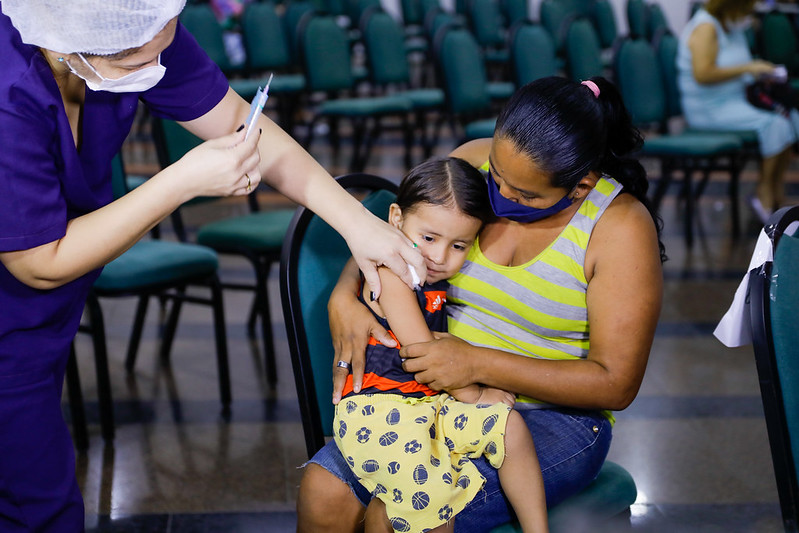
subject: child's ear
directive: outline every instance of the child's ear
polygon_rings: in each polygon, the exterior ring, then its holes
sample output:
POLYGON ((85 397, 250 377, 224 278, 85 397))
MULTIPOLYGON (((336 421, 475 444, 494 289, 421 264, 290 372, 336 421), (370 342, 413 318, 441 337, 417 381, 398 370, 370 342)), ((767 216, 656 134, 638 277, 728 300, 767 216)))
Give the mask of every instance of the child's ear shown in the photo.
POLYGON ((389 209, 388 222, 392 225, 398 229, 401 229, 403 219, 401 209, 398 204, 392 203, 389 209))

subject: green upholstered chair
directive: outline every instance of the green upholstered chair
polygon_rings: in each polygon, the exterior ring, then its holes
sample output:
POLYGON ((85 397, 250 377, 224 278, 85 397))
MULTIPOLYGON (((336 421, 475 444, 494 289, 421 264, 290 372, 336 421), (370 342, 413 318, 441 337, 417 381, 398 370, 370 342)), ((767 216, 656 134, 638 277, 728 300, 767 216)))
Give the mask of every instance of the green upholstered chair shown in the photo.
MULTIPOLYGON (((224 289, 253 291, 255 296, 248 321, 248 332, 251 337, 255 336, 256 323, 260 321, 263 342, 266 375, 269 383, 274 384, 277 380, 276 363, 267 285, 271 266, 277 262, 285 233, 292 215, 293 209, 277 209, 260 211, 255 193, 247 197, 250 209, 249 213, 205 223, 197 229, 196 242, 211 249, 220 254, 237 255, 245 258, 253 265, 255 283, 240 283, 229 280, 221 280, 224 289)), ((156 119, 153 123, 153 133, 160 165, 164 168, 176 161, 202 141, 173 121, 156 119)), ((188 238, 178 211, 172 219, 180 238, 186 242, 188 238)))
POLYGON ((619 36, 615 15, 612 3, 608 0, 596 0, 594 3, 591 16, 597 31, 601 47, 604 49, 610 49, 619 36))
MULTIPOLYGON (((316 10, 314 4, 309 0, 290 0, 286 3, 282 17, 292 62, 296 65, 300 65, 300 58, 298 34, 298 30, 300 21, 305 14, 316 10)), ((344 5, 342 0, 341 8, 342 12, 339 14, 344 14, 344 5)))
POLYGON ((300 72, 296 72, 292 61, 284 24, 279 15, 272 1, 248 3, 241 16, 241 28, 246 54, 246 68, 249 76, 262 82, 264 76, 270 73, 275 73, 270 85, 270 97, 275 96, 281 126, 289 132, 293 131, 294 115, 306 85, 304 75, 300 72))
POLYGON ((507 31, 500 8, 498 0, 468 0, 466 4, 467 18, 469 26, 479 45, 488 68, 496 67, 502 73, 508 62, 509 58, 506 35, 507 31))
POLYGON ((509 32, 510 66, 513 80, 518 88, 534 80, 559 74, 559 68, 554 43, 551 36, 544 27, 527 20, 514 23, 509 32))
POLYGON ((669 31, 669 25, 661 6, 658 2, 654 2, 646 5, 647 9, 646 24, 646 36, 651 41, 657 32, 669 31))
POLYGON ((357 96, 356 91, 356 81, 351 68, 352 60, 350 44, 346 33, 333 16, 310 12, 301 19, 298 31, 300 53, 309 91, 322 95, 324 99, 312 105, 312 113, 304 143, 306 149, 310 148, 317 123, 321 120, 326 120, 330 126, 330 142, 336 153, 340 146, 338 123, 342 120, 348 120, 352 125, 352 155, 349 167, 351 171, 360 171, 365 167, 374 141, 378 138, 385 126, 385 118, 393 118, 398 120, 402 131, 407 159, 409 161, 413 140, 411 121, 413 104, 409 97, 398 95, 370 96, 357 96))
POLYGON ((753 346, 784 527, 786 532, 799 532, 799 331, 796 326, 796 306, 799 301, 799 276, 796 271, 799 264, 799 206, 780 208, 767 222, 764 229, 771 241, 774 258, 750 273, 748 301, 750 305, 753 346))
POLYGON ((256 78, 247 77, 243 65, 233 65, 229 58, 225 47, 222 27, 208 4, 199 4, 197 5, 187 5, 181 13, 179 19, 182 24, 195 38, 200 46, 227 76, 231 87, 243 98, 250 100, 255 96, 259 87, 265 86, 269 75, 256 78))
POLYGON ((602 59, 602 51, 596 30, 591 20, 585 17, 568 19, 564 47, 564 53, 566 61, 566 73, 571 79, 579 81, 588 79, 595 76, 605 75, 605 66, 602 59))
MULTIPOLYGON (((161 342, 160 353, 163 361, 167 362, 178 324, 180 310, 184 302, 198 303, 210 306, 213 313, 220 395, 224 411, 229 409, 231 397, 226 335, 221 287, 217 276, 218 262, 217 254, 206 246, 153 239, 139 241, 118 257, 106 265, 90 291, 86 304, 87 321, 80 326, 80 331, 90 333, 95 357, 101 426, 104 439, 112 440, 114 436, 114 422, 104 321, 100 299, 111 297, 137 297, 138 301, 126 358, 126 367, 132 371, 150 298, 155 297, 172 302, 161 342), (187 286, 202 286, 210 289, 210 297, 186 293, 187 286)), ((112 173, 116 191, 124 190, 125 175, 121 157, 117 156, 113 162, 112 173)))
MULTIPOLYGON (((661 27, 652 38, 652 45, 655 50, 666 90, 666 106, 668 118, 682 116, 681 97, 677 81, 677 73, 676 60, 678 45, 678 38, 667 28, 661 27)), ((756 131, 752 130, 727 131, 717 130, 706 130, 687 127, 684 131, 688 133, 736 135, 742 143, 742 148, 738 155, 738 164, 742 169, 749 159, 760 160, 759 142, 756 131)), ((738 196, 738 180, 730 180, 728 187, 728 194, 730 198, 733 236, 739 236, 741 229, 738 196)), ((702 180, 697 184, 695 197, 700 197, 709 181, 712 166, 707 165, 702 170, 702 180)))
POLYGON ((643 38, 647 38, 648 24, 648 8, 645 0, 627 0, 626 7, 626 18, 628 23, 629 37, 634 39, 643 38))
MULTIPOLYGON (((281 258, 280 281, 284 316, 293 365, 308 456, 312 456, 332 437, 334 408, 330 400, 332 393, 331 373, 334 353, 328 325, 327 304, 329 296, 350 253, 343 239, 331 228, 306 208, 300 208, 295 215, 287 235, 281 258)), ((622 522, 626 519, 629 528, 629 506, 635 501, 637 493, 633 479, 627 471, 615 463, 607 462, 594 482, 583 491, 549 511, 550 531, 564 533, 578 531, 572 527, 575 516, 604 521, 621 515, 622 522)), ((388 207, 395 197, 396 185, 392 182, 372 175, 356 174, 338 178, 343 188, 372 191, 362 201, 373 213, 387 217, 388 207)), ((517 525, 509 524, 496 529, 495 533, 520 531, 517 525)))
POLYGON ((470 31, 460 22, 450 22, 439 28, 434 39, 433 48, 439 80, 446 96, 446 117, 449 121, 453 131, 461 142, 468 140, 493 136, 496 119, 484 63, 481 59, 479 46, 470 31))
POLYGON ((565 41, 565 35, 564 22, 570 15, 574 15, 570 11, 568 6, 558 0, 542 0, 539 9, 539 21, 550 34, 555 44, 555 49, 558 56, 562 57, 565 41))
POLYGON ((529 20, 530 16, 528 9, 528 3, 524 0, 500 0, 499 5, 501 13, 504 17, 506 26, 509 28, 520 21, 529 20))
POLYGON ((683 189, 686 205, 684 211, 684 233, 687 246, 691 246, 693 242, 693 224, 695 193, 692 181, 695 172, 710 168, 727 170, 730 174, 730 194, 733 209, 737 209, 737 186, 740 174, 742 142, 735 134, 693 132, 667 133, 665 126, 668 115, 665 83, 653 47, 645 39, 625 39, 619 43, 615 58, 615 80, 634 122, 648 132, 640 156, 659 159, 661 166, 661 174, 653 199, 653 206, 657 209, 672 180, 674 170, 680 170, 683 175, 683 189))
POLYGON ((797 37, 797 30, 794 24, 786 13, 774 10, 763 15, 760 27, 757 33, 757 47, 762 58, 775 64, 785 65, 788 71, 791 85, 795 90, 799 89, 799 41, 797 37))
MULTIPOLYGON (((361 18, 361 34, 366 54, 367 64, 372 86, 383 94, 401 95, 409 99, 413 105, 414 129, 418 131, 425 158, 429 158, 438 138, 437 127, 429 137, 427 131, 427 122, 436 122, 427 118, 429 113, 440 114, 445 103, 445 95, 443 90, 437 87, 411 87, 411 78, 410 65, 403 45, 405 38, 403 27, 389 14, 380 8, 373 8, 366 11, 361 18)), ((406 167, 411 167, 411 161, 406 158, 406 167)))

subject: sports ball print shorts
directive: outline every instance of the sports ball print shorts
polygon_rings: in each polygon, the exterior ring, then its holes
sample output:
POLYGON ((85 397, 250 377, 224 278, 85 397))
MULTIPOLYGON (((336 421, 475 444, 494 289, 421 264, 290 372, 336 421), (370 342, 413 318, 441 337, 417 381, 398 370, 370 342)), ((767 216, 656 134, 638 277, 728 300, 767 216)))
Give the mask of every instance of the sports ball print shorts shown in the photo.
POLYGON ((446 394, 419 398, 409 398, 396 394, 363 394, 346 397, 337 405, 334 423, 334 438, 344 457, 363 486, 385 503, 389 519, 396 532, 422 532, 447 522, 470 502, 483 486, 485 480, 470 459, 484 455, 496 469, 505 460, 504 434, 510 407, 501 403, 492 405, 463 403, 446 394))

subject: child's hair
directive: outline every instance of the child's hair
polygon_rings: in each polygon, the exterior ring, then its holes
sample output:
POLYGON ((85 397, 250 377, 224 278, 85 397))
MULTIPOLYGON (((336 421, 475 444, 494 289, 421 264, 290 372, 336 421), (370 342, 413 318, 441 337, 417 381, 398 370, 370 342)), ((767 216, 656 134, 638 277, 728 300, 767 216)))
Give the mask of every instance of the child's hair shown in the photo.
POLYGON ((455 207, 466 215, 476 218, 485 223, 494 217, 489 203, 486 179, 480 171, 462 159, 454 157, 434 157, 419 164, 409 171, 400 184, 396 202, 403 213, 410 213, 422 203, 451 207, 455 207))

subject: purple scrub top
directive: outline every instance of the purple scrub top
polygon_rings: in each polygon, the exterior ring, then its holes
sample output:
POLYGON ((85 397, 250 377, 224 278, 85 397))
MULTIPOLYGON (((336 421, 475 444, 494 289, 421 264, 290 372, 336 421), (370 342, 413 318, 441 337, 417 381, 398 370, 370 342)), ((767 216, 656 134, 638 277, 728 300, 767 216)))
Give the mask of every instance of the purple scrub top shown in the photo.
MULTIPOLYGON (((144 93, 116 93, 86 90, 81 129, 81 147, 76 149, 58 88, 45 59, 36 47, 24 44, 7 16, 0 14, 0 114, 0 251, 26 250, 64 237, 68 221, 105 205, 112 200, 111 161, 130 131, 140 97, 155 116, 184 121, 200 117, 221 101, 228 89, 228 83, 219 69, 202 50, 188 31, 178 24, 174 41, 161 55, 161 62, 166 68, 165 76, 157 86, 144 93)), ((88 291, 99 274, 99 269, 53 290, 37 290, 20 283, 0 262, 0 387, 27 382, 63 369, 72 339, 76 333, 88 291)))

